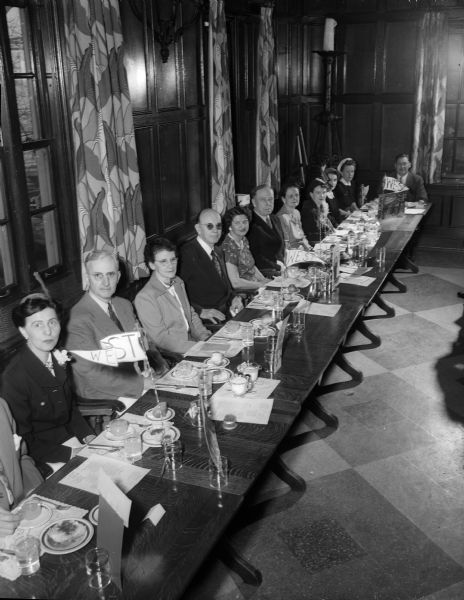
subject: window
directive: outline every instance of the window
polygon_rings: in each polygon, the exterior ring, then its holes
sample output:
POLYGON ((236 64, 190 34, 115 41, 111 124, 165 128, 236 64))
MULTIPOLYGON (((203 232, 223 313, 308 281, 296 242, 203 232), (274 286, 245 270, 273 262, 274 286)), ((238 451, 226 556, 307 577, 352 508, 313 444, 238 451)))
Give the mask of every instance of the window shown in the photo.
POLYGON ((442 170, 442 177, 447 178, 455 178, 464 176, 464 39, 462 29, 451 28, 448 41, 448 58, 447 81, 445 127, 442 170))
POLYGON ((65 189, 72 179, 66 158, 64 134, 63 97, 57 66, 59 56, 55 33, 56 25, 53 0, 9 0, 0 7, 0 90, 1 98, 0 165, 0 296, 8 295, 12 290, 29 291, 35 284, 32 274, 37 271, 45 278, 61 273, 64 262, 63 241, 70 230, 69 216, 65 224, 62 217, 69 212, 64 205, 71 202, 72 193, 65 189))

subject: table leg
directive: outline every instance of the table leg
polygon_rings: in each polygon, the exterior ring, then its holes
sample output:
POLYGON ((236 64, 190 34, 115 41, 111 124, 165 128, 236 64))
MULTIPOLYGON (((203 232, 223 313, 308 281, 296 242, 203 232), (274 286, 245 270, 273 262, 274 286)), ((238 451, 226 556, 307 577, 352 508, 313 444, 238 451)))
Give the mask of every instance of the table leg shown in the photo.
POLYGON ((395 316, 395 309, 386 303, 381 296, 379 292, 373 299, 373 301, 379 308, 385 312, 385 315, 381 315, 365 316, 364 319, 367 320, 390 318, 395 316))
POLYGON ((362 372, 354 368, 343 354, 343 350, 340 350, 335 357, 333 362, 350 376, 352 380, 317 386, 316 395, 319 396, 327 394, 332 392, 350 388, 355 386, 362 382, 363 378, 362 372))
POLYGON ((224 563, 228 567, 237 573, 242 579, 246 583, 250 585, 259 586, 262 582, 262 573, 257 569, 238 552, 232 545, 229 539, 224 538, 220 545, 219 553, 220 558, 224 563))
POLYGON ((344 346, 341 350, 345 353, 361 350, 371 349, 379 347, 381 344, 381 338, 375 334, 368 328, 363 319, 359 319, 355 325, 354 329, 360 333, 365 337, 370 340, 371 340, 371 344, 360 344, 349 346, 344 346))
POLYGON ((395 267, 395 270, 399 268, 399 269, 408 271, 412 271, 414 273, 418 273, 419 271, 419 267, 415 264, 411 258, 403 254, 398 262, 400 263, 395 267))
POLYGON ((403 293, 407 292, 407 286, 396 278, 392 272, 388 274, 387 281, 388 282, 394 285, 397 289, 398 290, 388 290, 382 289, 382 294, 389 293, 403 293))

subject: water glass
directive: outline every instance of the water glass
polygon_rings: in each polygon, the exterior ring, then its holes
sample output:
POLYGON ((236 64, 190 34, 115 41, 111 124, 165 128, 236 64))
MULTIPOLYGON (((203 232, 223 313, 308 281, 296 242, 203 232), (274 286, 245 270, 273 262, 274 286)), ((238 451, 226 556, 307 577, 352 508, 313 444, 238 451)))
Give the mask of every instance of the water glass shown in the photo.
POLYGON ((183 465, 183 451, 182 444, 180 440, 172 441, 163 442, 163 449, 165 462, 165 466, 167 471, 175 472, 180 469, 183 465))
POLYGON ((140 434, 138 432, 134 432, 124 439, 124 445, 123 449, 125 458, 131 463, 134 463, 142 458, 142 442, 140 434))
POLYGON ((251 345, 253 345, 254 341, 254 331, 253 324, 249 323, 246 323, 241 326, 241 338, 244 346, 251 345))
POLYGON ((30 575, 38 571, 40 567, 40 543, 38 539, 32 536, 28 536, 17 542, 14 549, 16 556, 22 575, 30 575))
POLYGON ((284 305, 283 295, 279 292, 275 292, 277 293, 274 293, 273 304, 273 318, 275 322, 279 321, 281 320, 283 311, 284 305))
POLYGON ((296 334, 297 338, 301 338, 305 329, 305 314, 302 312, 292 312, 292 331, 296 334))
POLYGON ((386 254, 386 250, 385 246, 380 247, 376 248, 375 253, 376 262, 379 268, 384 269, 385 265, 386 254))
POLYGON ((109 554, 107 550, 103 548, 97 547, 86 552, 85 561, 88 584, 92 589, 102 590, 108 586, 111 582, 111 574, 109 554))
POLYGON ((208 397, 212 395, 213 374, 213 370, 207 368, 203 368, 198 371, 198 386, 199 394, 203 395, 208 397))
POLYGON ((210 486, 216 489, 221 489, 228 485, 228 471, 229 469, 228 458, 222 455, 219 459, 219 467, 210 457, 208 466, 209 474, 209 482, 210 486))

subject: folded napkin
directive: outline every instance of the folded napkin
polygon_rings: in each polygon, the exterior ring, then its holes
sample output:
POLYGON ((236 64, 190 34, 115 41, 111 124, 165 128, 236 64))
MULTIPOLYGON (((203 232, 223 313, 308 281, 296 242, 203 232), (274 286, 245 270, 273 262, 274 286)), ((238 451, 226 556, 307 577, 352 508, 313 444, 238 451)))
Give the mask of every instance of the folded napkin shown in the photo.
POLYGON ((293 312, 297 312, 306 314, 311 315, 320 316, 333 317, 337 314, 341 307, 341 304, 331 304, 317 303, 304 300, 298 304, 295 308, 293 312))
POLYGON ((213 352, 223 352, 226 357, 231 358, 240 352, 242 348, 242 344, 241 340, 221 341, 208 340, 198 342, 186 352, 185 356, 198 357, 210 357, 213 352))

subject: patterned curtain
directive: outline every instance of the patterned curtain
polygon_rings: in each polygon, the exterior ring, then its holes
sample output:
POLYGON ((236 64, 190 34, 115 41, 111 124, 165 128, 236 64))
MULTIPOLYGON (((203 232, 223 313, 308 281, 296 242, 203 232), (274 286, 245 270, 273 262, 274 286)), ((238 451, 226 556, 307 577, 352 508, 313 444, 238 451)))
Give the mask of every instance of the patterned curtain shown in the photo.
POLYGON ((446 15, 439 12, 427 12, 423 17, 421 24, 421 38, 419 43, 418 66, 418 76, 415 100, 415 114, 412 165, 413 170, 422 175, 426 183, 440 182, 443 150, 443 144, 445 117, 447 66, 446 33, 446 15))
POLYGON ((68 64, 68 94, 70 98, 76 179, 79 222, 82 258, 93 249, 104 249, 117 252, 126 265, 128 277, 132 279, 147 274, 143 258, 143 250, 146 242, 142 208, 142 203, 132 114, 124 60, 123 42, 118 0, 67 0, 63 4, 65 11, 66 39, 66 49, 68 64))
POLYGON ((278 98, 277 76, 275 54, 275 42, 272 24, 272 15, 273 9, 268 7, 262 7, 258 41, 257 80, 257 114, 256 137, 256 184, 266 184, 278 190, 280 186, 280 165, 278 135, 278 98))
POLYGON ((230 91, 228 61, 226 23, 224 0, 210 0, 209 26, 209 95, 211 150, 212 207, 222 214, 229 208, 235 206, 235 190, 232 133, 230 91))

